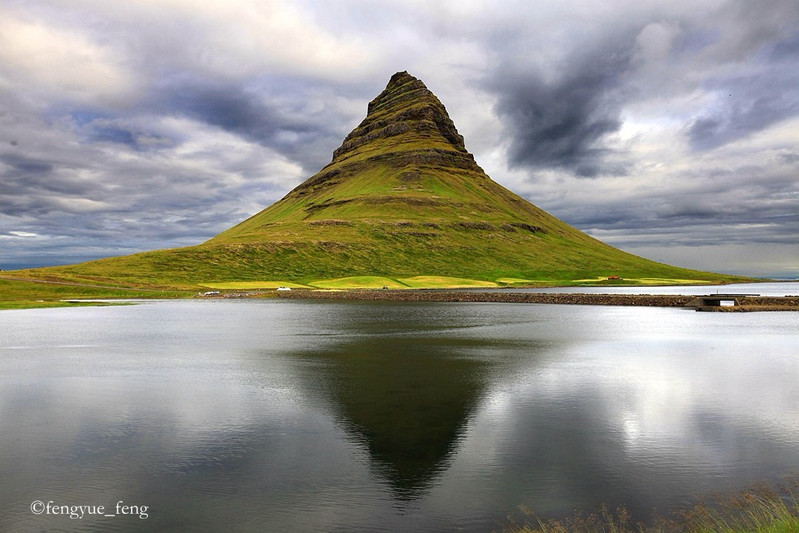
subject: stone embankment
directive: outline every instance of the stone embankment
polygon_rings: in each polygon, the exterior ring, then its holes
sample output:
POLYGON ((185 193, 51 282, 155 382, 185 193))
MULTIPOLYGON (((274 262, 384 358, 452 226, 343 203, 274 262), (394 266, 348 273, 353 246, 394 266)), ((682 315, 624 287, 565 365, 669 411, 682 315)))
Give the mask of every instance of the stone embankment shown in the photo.
MULTIPOLYGON (((671 295, 636 295, 614 294, 558 293, 532 293, 494 291, 490 292, 446 290, 357 290, 335 291, 294 290, 277 293, 279 298, 390 301, 435 302, 478 302, 595 305, 666 307, 687 307, 695 300, 695 296, 671 295)), ((752 297, 742 298, 740 304, 733 307, 703 307, 701 310, 732 311, 793 310, 799 311, 799 296, 787 297, 752 297)))

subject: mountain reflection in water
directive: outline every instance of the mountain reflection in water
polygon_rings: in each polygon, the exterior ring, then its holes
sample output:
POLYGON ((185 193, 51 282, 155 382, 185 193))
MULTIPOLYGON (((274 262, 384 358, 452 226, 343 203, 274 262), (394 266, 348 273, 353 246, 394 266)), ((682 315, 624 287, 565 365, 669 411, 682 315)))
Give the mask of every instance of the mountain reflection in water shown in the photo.
POLYGON ((485 343, 477 340, 445 341, 441 338, 427 337, 410 339, 391 335, 380 335, 356 339, 342 343, 334 342, 309 352, 293 354, 306 361, 319 363, 308 368, 305 385, 311 393, 325 395, 343 427, 365 445, 378 470, 388 481, 399 498, 413 498, 429 486, 436 473, 445 467, 461 436, 472 411, 485 390, 488 362, 468 358, 468 350, 485 343))
POLYGON ((0 503, 0 531, 56 530, 423 531, 501 529, 505 516, 521 504, 548 516, 625 503, 637 518, 645 519, 654 507, 663 512, 716 490, 730 491, 792 473, 799 462, 799 332, 796 313, 696 313, 681 310, 502 304, 422 304, 406 302, 199 301, 154 303, 138 306, 12 311, 0 315, 0 503), (33 500, 113 506, 117 501, 150 506, 147 521, 34 515, 29 508, 33 500))
POLYGON ((411 312, 406 314, 396 313, 396 306, 378 304, 364 305, 356 304, 340 308, 335 316, 340 335, 319 335, 313 348, 289 353, 290 357, 304 362, 303 392, 334 411, 339 424, 368 450, 373 466, 400 499, 411 499, 419 496, 432 485, 437 474, 444 470, 464 433, 467 423, 485 392, 499 361, 484 358, 485 350, 538 350, 537 343, 463 337, 459 333, 480 323, 452 322, 445 314, 437 322, 425 313, 411 312))

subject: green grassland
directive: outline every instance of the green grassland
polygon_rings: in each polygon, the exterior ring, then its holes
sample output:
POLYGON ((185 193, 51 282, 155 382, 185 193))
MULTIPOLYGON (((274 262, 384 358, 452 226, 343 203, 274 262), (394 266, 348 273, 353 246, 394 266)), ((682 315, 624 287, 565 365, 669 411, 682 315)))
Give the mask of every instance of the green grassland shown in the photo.
POLYGON ((273 281, 263 280, 261 281, 244 281, 222 282, 211 282, 199 284, 201 287, 211 289, 240 291, 241 290, 272 290, 281 287, 310 289, 313 286, 284 281, 273 281))
POLYGON ((391 289, 397 289, 408 288, 406 285, 397 280, 379 276, 354 276, 342 278, 323 280, 318 280, 310 283, 314 288, 325 289, 380 289, 384 287, 391 289))
MULTIPOLYGON (((531 284, 563 285, 604 283, 608 276, 620 276, 622 284, 720 283, 742 281, 746 278, 682 269, 645 260, 599 243, 583 247, 553 235, 520 234, 508 235, 501 230, 448 229, 431 238, 406 234, 407 227, 401 229, 387 228, 390 224, 363 223, 373 226, 372 239, 357 240, 351 231, 325 236, 326 240, 317 242, 297 236, 294 241, 208 244, 185 248, 150 252, 123 257, 116 257, 75 265, 45 268, 7 273, 22 278, 113 286, 124 289, 198 290, 227 283, 270 282, 274 285, 315 285, 320 280, 368 276, 396 279, 423 276, 443 277, 502 283, 509 278, 531 284)), ((307 237, 318 235, 308 232, 307 237)))
POLYGON ((461 288, 489 288, 499 286, 495 282, 470 279, 457 278, 440 276, 416 276, 409 278, 403 278, 399 280, 401 282, 412 288, 438 288, 442 289, 461 288))
POLYGON ((132 288, 121 286, 117 287, 95 283, 88 283, 78 284, 72 281, 52 279, 46 282, 17 279, 0 278, 0 309, 13 309, 47 307, 72 307, 82 305, 99 305, 98 299, 127 299, 158 298, 175 298, 188 297, 194 293, 189 291, 171 290, 154 288, 150 289, 132 288))
POLYGON ((355 276, 342 278, 312 281, 307 284, 312 288, 329 289, 443 289, 468 288, 485 288, 498 287, 497 283, 487 281, 439 276, 416 276, 408 278, 393 278, 378 276, 355 276))
POLYGON ((116 302, 89 300, 11 300, 9 301, 0 301, 0 310, 17 309, 55 308, 72 307, 124 305, 130 305, 126 302, 116 302))

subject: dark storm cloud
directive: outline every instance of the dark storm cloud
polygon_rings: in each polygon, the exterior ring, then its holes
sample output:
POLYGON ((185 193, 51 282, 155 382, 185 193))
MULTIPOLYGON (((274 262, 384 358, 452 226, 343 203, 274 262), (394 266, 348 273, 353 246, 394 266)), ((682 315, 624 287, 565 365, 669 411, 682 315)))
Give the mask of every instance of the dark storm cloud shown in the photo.
POLYGON ((788 164, 799 164, 799 153, 792 152, 790 153, 784 153, 779 156, 782 161, 788 164))
POLYGON ((71 196, 82 196, 90 192, 94 185, 87 183, 81 183, 67 177, 59 176, 59 167, 62 163, 53 158, 49 160, 38 157, 34 158, 14 153, 0 154, 0 213, 11 216, 29 215, 44 215, 51 211, 59 202, 60 198, 71 196))
POLYGON ((21 214, 42 215, 49 213, 51 209, 62 209, 68 199, 92 200, 97 201, 108 194, 107 183, 82 178, 81 172, 96 169, 97 162, 90 161, 92 157, 98 157, 98 153, 93 151, 71 152, 75 148, 49 147, 42 149, 30 149, 30 154, 25 153, 24 147, 16 147, 11 151, 0 154, 0 214, 17 216, 21 214))
POLYGON ((708 150, 748 136, 786 119, 799 114, 799 60, 795 63, 763 74, 754 74, 743 77, 711 80, 706 85, 708 90, 717 95, 718 104, 710 114, 695 119, 686 130, 693 150, 708 150))
POLYGON ((123 144, 133 147, 137 147, 136 138, 133 132, 122 128, 106 127, 98 126, 93 129, 89 138, 90 142, 109 142, 123 144))
MULTIPOLYGON (((702 87, 716 98, 713 104, 705 115, 698 117, 689 124, 686 132, 693 150, 708 150, 748 136, 781 121, 799 114, 799 30, 781 35, 778 28, 761 28, 757 31, 751 31, 749 48, 745 53, 746 68, 736 70, 733 74, 709 77, 702 87)), ((785 15, 792 13, 799 19, 799 11, 795 3, 785 15)))
MULTIPOLYGON (((799 247, 799 214, 794 207, 796 195, 795 179, 789 176, 745 180, 732 173, 719 173, 717 184, 698 187, 693 194, 682 191, 663 192, 656 197, 637 197, 633 203, 626 199, 598 198, 578 206, 564 206, 561 215, 567 221, 602 238, 612 237, 612 243, 618 246, 641 246, 657 242, 665 246, 683 245, 699 246, 755 243, 799 247)), ((763 173, 766 169, 755 169, 755 175, 763 173)))
POLYGON ((499 97, 496 110, 509 124, 511 142, 509 155, 512 165, 539 168, 555 167, 570 169, 582 176, 596 176, 601 170, 601 160, 605 151, 597 146, 597 142, 605 135, 618 130, 621 124, 618 117, 619 107, 608 100, 607 93, 616 86, 619 74, 618 65, 610 65, 608 69, 598 67, 570 72, 555 82, 547 82, 537 75, 533 74, 526 78, 512 81, 498 89, 499 97))
MULTIPOLYGON (((181 135, 159 131, 157 127, 131 123, 137 116, 150 115, 157 118, 182 117, 216 128, 245 140, 271 149, 302 166, 303 170, 310 175, 329 163, 332 152, 340 143, 346 133, 342 126, 351 118, 330 107, 316 94, 324 84, 313 80, 289 80, 273 79, 266 83, 260 80, 250 83, 223 83, 209 79, 183 75, 159 82, 133 108, 113 111, 84 108, 69 111, 69 116, 75 121, 76 131, 88 143, 111 143, 123 145, 136 150, 155 150, 172 147, 190 139, 192 134, 181 135)), ((328 93, 343 89, 339 86, 326 88, 328 93)))
POLYGON ((613 153, 604 140, 621 129, 624 109, 633 103, 698 89, 713 98, 700 113, 685 122, 685 134, 694 150, 712 149, 761 131, 799 112, 799 31, 785 32, 790 20, 799 21, 799 8, 777 0, 762 8, 776 10, 767 16, 747 3, 733 2, 718 11, 718 20, 702 20, 684 12, 666 22, 657 9, 613 21, 590 37, 575 32, 571 48, 545 65, 524 66, 522 38, 510 32, 496 39, 498 65, 487 72, 485 87, 496 96, 496 112, 504 121, 509 144, 509 163, 516 168, 565 170, 581 177, 626 174, 630 168, 624 153, 613 153), (649 59, 643 49, 657 32, 648 31, 655 27, 671 29, 671 42, 662 34, 663 56, 649 59), (785 21, 776 17, 784 9, 785 21))
POLYGON ((207 79, 188 78, 184 76, 160 85, 149 98, 147 104, 168 114, 183 115, 272 149, 298 163, 309 174, 315 173, 330 161, 331 153, 340 143, 343 138, 341 119, 336 110, 326 106, 324 101, 319 101, 317 109, 311 110, 308 105, 315 99, 314 91, 318 91, 323 82, 311 80, 258 80, 250 85, 218 83, 207 79))
POLYGON ((48 174, 53 171, 54 167, 51 162, 44 160, 30 158, 20 154, 6 153, 0 155, 0 162, 11 167, 7 174, 37 175, 48 174))
POLYGON ((619 130, 622 123, 620 117, 623 102, 621 98, 624 76, 631 68, 634 36, 612 39, 607 43, 579 50, 568 58, 560 61, 553 74, 534 71, 519 71, 518 65, 506 65, 491 73, 491 81, 486 86, 497 95, 496 112, 505 123, 509 141, 509 163, 513 166, 533 169, 552 168, 568 170, 582 177, 593 177, 607 173, 622 175, 627 171, 624 164, 607 161, 610 151, 601 142, 604 137, 619 130))

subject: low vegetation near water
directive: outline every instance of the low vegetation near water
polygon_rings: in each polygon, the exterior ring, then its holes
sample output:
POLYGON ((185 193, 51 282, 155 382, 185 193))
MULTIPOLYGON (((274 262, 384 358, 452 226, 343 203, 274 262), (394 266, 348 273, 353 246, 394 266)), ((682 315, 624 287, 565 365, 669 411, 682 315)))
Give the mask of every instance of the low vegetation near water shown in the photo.
POLYGON ((494 281, 443 276, 414 276, 410 277, 358 276, 312 280, 301 283, 286 280, 234 281, 204 281, 193 285, 185 283, 171 284, 163 279, 156 284, 134 283, 122 284, 112 278, 95 276, 89 279, 79 276, 58 275, 52 272, 42 276, 48 269, 38 269, 34 271, 9 273, 24 276, 16 278, 11 275, 0 277, 0 309, 10 309, 52 307, 66 307, 90 304, 98 305, 97 300, 118 299, 162 299, 191 298, 210 291, 219 291, 221 295, 232 293, 263 297, 273 296, 279 287, 310 290, 340 290, 375 289, 408 290, 417 289, 478 289, 512 287, 597 286, 633 286, 705 284, 709 281, 696 279, 650 278, 617 280, 599 279, 564 280, 530 280, 515 278, 501 278, 494 281))
POLYGON ((177 298, 193 296, 197 292, 164 288, 141 289, 140 287, 113 286, 100 284, 96 281, 92 283, 78 283, 66 280, 34 281, 23 279, 0 278, 0 309, 17 309, 51 307, 70 307, 86 305, 107 305, 109 302, 98 302, 98 300, 120 299, 163 298, 177 298))
POLYGON ((671 518, 657 517, 649 522, 637 522, 624 506, 612 511, 604 506, 586 515, 579 512, 561 520, 540 518, 530 511, 521 509, 522 518, 511 519, 506 531, 513 533, 726 533, 799 533, 799 478, 793 477, 776 488, 763 484, 739 492, 733 495, 718 495, 691 508, 676 512, 671 518))

